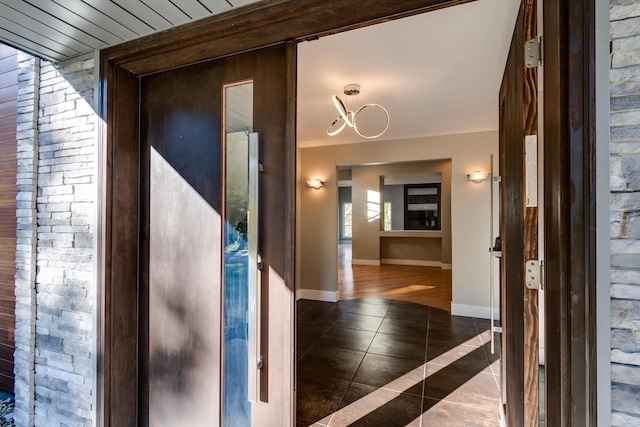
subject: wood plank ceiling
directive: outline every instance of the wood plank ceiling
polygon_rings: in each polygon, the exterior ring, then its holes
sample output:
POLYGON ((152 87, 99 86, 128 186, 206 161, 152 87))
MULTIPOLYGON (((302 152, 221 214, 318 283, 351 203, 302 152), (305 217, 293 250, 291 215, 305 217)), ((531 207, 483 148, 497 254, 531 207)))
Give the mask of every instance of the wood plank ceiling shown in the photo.
POLYGON ((250 3, 257 0, 0 0, 0 42, 10 45, 56 63, 64 62, 98 50, 204 18, 250 3))

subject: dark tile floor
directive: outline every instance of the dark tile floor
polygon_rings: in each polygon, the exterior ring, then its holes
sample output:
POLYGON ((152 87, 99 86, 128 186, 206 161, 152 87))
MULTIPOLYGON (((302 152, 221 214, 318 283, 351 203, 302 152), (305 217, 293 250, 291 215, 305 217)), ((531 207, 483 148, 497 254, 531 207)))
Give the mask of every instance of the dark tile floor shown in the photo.
POLYGON ((297 422, 298 426, 454 426, 498 426, 499 396, 498 382, 499 366, 498 355, 490 355, 489 322, 485 320, 453 316, 442 310, 400 301, 367 299, 363 300, 348 300, 331 303, 300 300, 297 305, 298 313, 298 369, 297 422))

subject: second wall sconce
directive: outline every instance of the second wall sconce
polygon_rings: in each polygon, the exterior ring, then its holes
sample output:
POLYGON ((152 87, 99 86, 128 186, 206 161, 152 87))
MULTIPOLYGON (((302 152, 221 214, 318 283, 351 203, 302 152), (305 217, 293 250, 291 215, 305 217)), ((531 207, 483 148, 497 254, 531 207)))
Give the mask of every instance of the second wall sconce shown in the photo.
POLYGON ((323 187, 324 186, 324 182, 321 180, 317 178, 315 179, 307 180, 306 183, 310 188, 313 188, 317 190, 323 187))
POLYGON ((467 175, 469 180, 475 183, 480 183, 485 180, 489 178, 490 173, 486 172, 475 171, 467 175))

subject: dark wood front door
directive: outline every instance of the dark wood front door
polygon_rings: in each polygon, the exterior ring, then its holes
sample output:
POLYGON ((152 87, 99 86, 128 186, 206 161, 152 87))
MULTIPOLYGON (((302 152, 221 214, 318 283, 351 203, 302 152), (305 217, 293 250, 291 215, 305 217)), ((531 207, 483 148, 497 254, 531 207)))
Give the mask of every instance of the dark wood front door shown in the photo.
POLYGON ((293 292, 285 283, 285 179, 286 49, 283 45, 140 77, 140 246, 138 310, 138 425, 243 426, 288 425, 291 421, 292 390, 291 322, 293 292))
MULTIPOLYGON (((532 150, 532 138, 538 134, 537 91, 537 68, 525 68, 525 41, 536 37, 536 0, 523 0, 517 19, 500 92, 500 131, 501 219, 502 252, 501 277, 502 349, 503 400, 507 424, 511 426, 538 426, 539 420, 538 406, 539 396, 538 290, 526 287, 525 264, 527 260, 538 260, 538 219, 537 196, 531 188, 527 189, 527 155, 537 157, 537 150, 532 150), (527 149, 527 135, 530 142, 527 149)), ((531 165, 529 165, 529 179, 535 179, 533 185, 537 187, 537 179, 531 175, 531 165)), ((532 168, 537 171, 537 160, 532 168)))

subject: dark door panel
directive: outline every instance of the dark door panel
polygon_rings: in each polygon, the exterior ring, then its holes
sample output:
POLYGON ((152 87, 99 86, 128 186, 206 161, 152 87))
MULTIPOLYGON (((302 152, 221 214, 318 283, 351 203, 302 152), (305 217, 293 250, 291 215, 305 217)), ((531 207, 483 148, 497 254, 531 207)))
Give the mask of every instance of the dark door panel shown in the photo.
POLYGON ((525 197, 525 135, 537 135, 538 122, 537 105, 537 69, 525 67, 525 41, 536 37, 536 0, 522 0, 505 69, 499 98, 500 118, 499 142, 501 187, 501 224, 502 250, 501 273, 501 308, 503 332, 502 337, 502 378, 505 413, 508 425, 527 426, 537 426, 539 421, 538 404, 539 397, 538 290, 528 289, 525 284, 525 261, 538 258, 538 207, 527 207, 525 197))
MULTIPOLYGON (((285 109, 286 79, 285 46, 279 46, 145 76, 140 80, 141 183, 139 331, 139 425, 231 425, 225 416, 231 416, 227 408, 235 404, 250 408, 250 417, 233 418, 235 425, 278 425, 284 425, 288 416, 286 405, 292 393, 286 372, 292 372, 282 355, 290 353, 284 338, 291 327, 283 313, 292 312, 293 292, 284 284, 285 228, 285 109), (262 367, 259 371, 259 402, 248 404, 245 387, 240 386, 247 374, 246 345, 226 340, 231 333, 236 338, 246 335, 247 321, 231 321, 225 312, 246 312, 246 308, 226 305, 227 281, 238 279, 228 273, 230 259, 225 250, 229 232, 236 232, 227 224, 227 178, 234 174, 226 168, 228 130, 225 87, 251 81, 253 110, 243 112, 252 115, 252 132, 258 132, 260 143, 259 159, 264 168, 260 175, 259 246, 262 257, 260 326, 262 367), (224 374, 232 372, 235 376, 227 381, 224 374), (225 368, 226 364, 234 364, 229 372, 225 368), (230 401, 226 393, 235 393, 230 401)), ((246 297, 232 303, 246 305, 246 297)), ((231 259, 237 264, 241 257, 231 259)))

